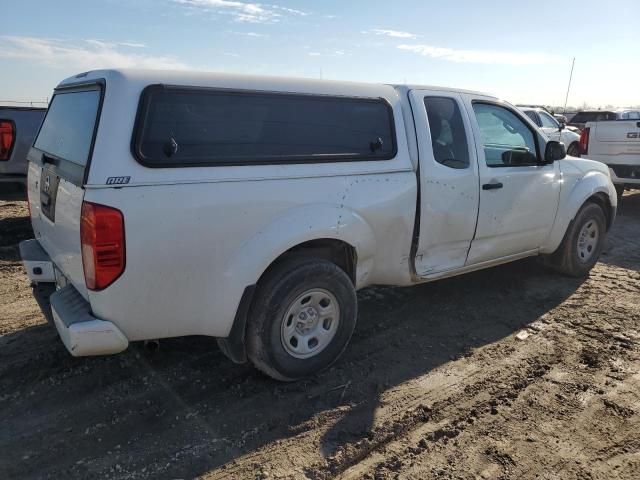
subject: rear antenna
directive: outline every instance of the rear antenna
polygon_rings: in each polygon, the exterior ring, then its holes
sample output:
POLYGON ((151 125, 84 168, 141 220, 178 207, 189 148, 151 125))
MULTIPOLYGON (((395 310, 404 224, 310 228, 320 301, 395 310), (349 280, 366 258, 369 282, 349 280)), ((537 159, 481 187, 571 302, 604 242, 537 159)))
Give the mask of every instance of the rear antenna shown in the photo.
POLYGON ((573 73, 575 64, 575 58, 574 56, 572 63, 571 69, 568 86, 565 101, 563 111, 563 115, 564 113, 565 115, 567 106, 569 94, 571 86, 573 73))

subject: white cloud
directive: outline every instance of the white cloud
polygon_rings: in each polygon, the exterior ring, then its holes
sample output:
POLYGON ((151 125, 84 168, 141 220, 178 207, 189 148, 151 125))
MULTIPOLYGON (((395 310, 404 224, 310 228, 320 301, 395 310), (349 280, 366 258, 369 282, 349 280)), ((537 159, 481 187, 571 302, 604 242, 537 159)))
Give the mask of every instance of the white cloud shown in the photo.
POLYGON ((86 70, 115 67, 126 68, 188 69, 187 65, 171 56, 159 56, 128 53, 121 50, 120 46, 131 47, 125 43, 107 42, 93 39, 74 41, 65 41, 56 39, 22 36, 0 36, 4 46, 0 51, 0 58, 11 58, 31 61, 65 69, 86 70))
POLYGON ((558 57, 541 53, 526 53, 486 50, 456 49, 426 45, 398 45, 397 48, 402 50, 409 51, 424 56, 459 63, 499 64, 514 65, 526 65, 556 63, 562 60, 558 57))
POLYGON ((233 0, 173 0, 177 3, 189 7, 202 10, 231 15, 236 22, 249 23, 275 23, 279 21, 283 15, 296 16, 305 16, 309 14, 303 11, 270 4, 253 3, 233 0))
POLYGON ((361 32, 364 33, 373 33, 377 35, 381 35, 390 37, 395 38, 399 38, 414 39, 419 38, 417 34, 401 31, 385 29, 371 29, 373 30, 361 32))
POLYGON ((145 48, 148 46, 146 45, 141 43, 131 42, 120 42, 119 45, 127 47, 136 48, 145 48))
POLYGON ((94 39, 87 39, 86 42, 100 48, 116 48, 119 46, 133 48, 144 48, 148 47, 145 44, 132 42, 110 42, 94 39))
POLYGON ((235 34, 249 37, 256 38, 266 38, 270 36, 266 34, 264 34, 253 32, 232 32, 235 34))
POLYGON ((268 7, 285 12, 291 14, 301 16, 308 16, 309 14, 308 12, 280 6, 276 5, 268 5, 268 7))
MULTIPOLYGON (((316 51, 311 51, 307 52, 307 56, 314 57, 333 57, 337 58, 346 56, 351 54, 349 52, 342 50, 336 50, 332 51, 324 51, 320 52, 316 51)), ((307 50, 310 48, 307 46, 302 47, 307 50)))

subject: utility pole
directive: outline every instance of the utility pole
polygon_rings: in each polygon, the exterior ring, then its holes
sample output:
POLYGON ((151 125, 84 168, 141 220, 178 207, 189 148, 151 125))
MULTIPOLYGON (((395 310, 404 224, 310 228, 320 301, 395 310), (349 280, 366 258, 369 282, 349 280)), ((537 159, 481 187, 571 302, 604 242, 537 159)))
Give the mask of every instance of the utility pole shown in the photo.
POLYGON ((566 113, 567 104, 571 86, 572 79, 575 63, 575 58, 574 56, 572 63, 571 71, 567 90, 564 106, 563 110, 563 114, 566 113))

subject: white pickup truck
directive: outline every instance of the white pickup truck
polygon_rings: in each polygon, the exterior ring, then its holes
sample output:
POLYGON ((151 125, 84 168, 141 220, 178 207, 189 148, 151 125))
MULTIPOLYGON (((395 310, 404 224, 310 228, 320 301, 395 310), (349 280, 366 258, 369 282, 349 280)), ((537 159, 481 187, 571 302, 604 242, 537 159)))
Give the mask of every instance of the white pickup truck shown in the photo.
POLYGON ((640 112, 635 120, 596 121, 587 123, 581 134, 580 145, 581 154, 585 155, 592 159, 604 163, 609 167, 612 180, 620 197, 626 188, 640 188, 640 112))
POLYGON ((599 258, 606 233, 616 216, 617 200, 607 167, 598 162, 565 157, 564 145, 548 139, 527 116, 506 102, 479 93, 441 88, 177 72, 105 70, 83 73, 59 83, 29 158, 28 191, 35 239, 21 244, 22 259, 32 282, 57 287, 50 299, 55 325, 67 349, 76 356, 118 353, 134 341, 191 335, 216 336, 223 351, 236 363, 250 359, 259 369, 278 380, 296 380, 331 365, 346 347, 357 320, 356 290, 374 284, 410 286, 541 254, 548 264, 569 275, 585 276, 599 258))

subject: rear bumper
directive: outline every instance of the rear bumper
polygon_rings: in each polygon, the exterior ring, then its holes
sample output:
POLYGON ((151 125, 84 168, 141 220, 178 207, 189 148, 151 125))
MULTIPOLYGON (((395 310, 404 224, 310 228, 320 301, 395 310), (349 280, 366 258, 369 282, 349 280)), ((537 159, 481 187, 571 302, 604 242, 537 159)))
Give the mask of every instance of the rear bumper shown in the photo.
POLYGON ((85 356, 114 354, 124 351, 128 346, 128 340, 114 323, 98 319, 91 314, 90 305, 78 292, 72 285, 68 285, 51 295, 50 300, 54 323, 63 342, 70 353, 74 356, 85 356))
POLYGON ((608 164, 611 175, 612 182, 615 184, 636 185, 640 185, 640 165, 616 165, 608 164))
POLYGON ((80 294, 73 285, 68 285, 60 289, 55 289, 55 275, 53 263, 36 239, 20 242, 20 251, 25 268, 30 278, 34 283, 46 291, 53 291, 48 300, 50 307, 50 314, 61 339, 68 350, 73 356, 86 356, 116 354, 128 348, 128 340, 114 323, 102 320, 92 315, 90 305, 80 294))

